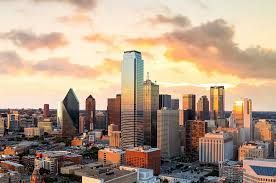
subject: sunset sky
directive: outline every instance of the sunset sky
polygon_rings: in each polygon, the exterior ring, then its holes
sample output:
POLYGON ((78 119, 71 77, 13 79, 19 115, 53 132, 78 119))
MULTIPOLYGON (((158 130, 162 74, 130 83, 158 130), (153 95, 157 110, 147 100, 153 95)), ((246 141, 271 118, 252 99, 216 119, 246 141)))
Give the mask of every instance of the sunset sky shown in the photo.
POLYGON ((69 88, 73 88, 79 99, 82 109, 86 97, 91 93, 96 99, 98 109, 106 109, 107 98, 113 97, 120 92, 120 69, 123 51, 133 49, 141 51, 145 64, 145 74, 150 71, 150 79, 157 82, 160 86, 160 93, 168 93, 179 99, 182 94, 193 93, 197 95, 197 99, 202 95, 209 95, 209 85, 224 85, 226 89, 226 109, 230 110, 235 100, 243 97, 252 98, 254 111, 276 111, 276 0, 233 0, 229 1, 215 0, 0 0, 0 108, 34 108, 42 107, 44 103, 49 103, 51 108, 56 108, 59 101, 63 99, 69 88))

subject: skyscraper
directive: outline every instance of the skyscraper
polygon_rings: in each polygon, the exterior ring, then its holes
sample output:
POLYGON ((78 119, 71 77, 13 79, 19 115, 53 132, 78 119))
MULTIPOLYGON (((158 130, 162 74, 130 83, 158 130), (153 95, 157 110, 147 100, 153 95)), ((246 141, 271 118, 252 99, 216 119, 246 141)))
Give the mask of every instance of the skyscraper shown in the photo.
POLYGON ((221 118, 225 118, 225 97, 224 86, 212 86, 210 89, 210 110, 211 118, 212 120, 216 120, 221 118))
POLYGON ((197 119, 200 120, 208 120, 210 119, 209 110, 209 101, 207 97, 208 96, 203 96, 198 100, 197 105, 197 119))
POLYGON ((95 125, 96 119, 96 102, 92 95, 89 95, 86 100, 86 107, 87 119, 84 126, 86 130, 93 130, 95 125))
POLYGON ((144 83, 144 144, 152 147, 156 147, 157 143, 157 111, 159 108, 159 87, 158 85, 154 83, 148 78, 144 83))
POLYGON ((183 94, 182 109, 185 110, 191 110, 192 112, 192 119, 195 119, 196 111, 196 96, 193 94, 185 94, 184 96, 183 94))
POLYGON ((65 97, 62 102, 60 102, 57 113, 57 122, 58 124, 61 128, 62 132, 62 136, 68 137, 69 136, 73 136, 79 133, 79 102, 73 90, 71 89, 70 89, 65 97))
POLYGON ((109 126, 111 124, 117 125, 119 128, 120 131, 121 129, 121 96, 122 95, 118 94, 117 93, 116 98, 108 98, 107 105, 107 110, 108 122, 109 126))
POLYGON ((49 117, 49 104, 44 104, 43 115, 44 119, 45 118, 49 117))
POLYGON ((122 78, 121 93, 122 91, 121 100, 121 133, 122 139, 121 143, 123 148, 140 146, 144 144, 144 133, 143 126, 144 118, 143 111, 144 113, 143 105, 144 95, 143 91, 144 71, 144 62, 142 59, 141 53, 137 51, 125 51, 124 54, 122 64, 122 78))
POLYGON ((165 107, 168 109, 171 109, 171 95, 165 94, 160 94, 159 97, 159 108, 160 110, 165 107))
POLYGON ((179 99, 171 99, 171 106, 172 110, 179 110, 179 99))
POLYGON ((234 102, 233 111, 232 110, 231 121, 235 124, 232 124, 232 127, 235 127, 239 129, 240 131, 240 139, 242 139, 244 141, 248 141, 252 139, 253 133, 252 111, 252 102, 250 99, 244 98, 245 99, 238 100, 234 102))

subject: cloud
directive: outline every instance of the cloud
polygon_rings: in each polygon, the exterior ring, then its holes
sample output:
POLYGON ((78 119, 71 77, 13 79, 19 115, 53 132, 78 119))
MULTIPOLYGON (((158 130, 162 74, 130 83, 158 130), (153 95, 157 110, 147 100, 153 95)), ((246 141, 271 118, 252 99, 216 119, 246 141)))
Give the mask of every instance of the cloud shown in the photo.
POLYGON ((0 33, 0 38, 2 39, 6 39, 12 41, 16 46, 21 47, 27 49, 31 51, 42 48, 47 48, 51 50, 66 46, 68 42, 66 38, 62 33, 54 32, 46 34, 42 34, 38 35, 32 32, 20 30, 12 30, 12 31, 4 33, 0 33))
POLYGON ((97 0, 32 0, 35 2, 52 2, 63 3, 67 3, 76 7, 81 10, 90 10, 95 8, 97 4, 97 0))
POLYGON ((224 74, 228 74, 237 76, 241 78, 253 78, 272 79, 276 79, 276 51, 259 47, 253 47, 245 49, 241 49, 233 40, 235 32, 233 26, 230 25, 224 20, 222 18, 196 26, 190 27, 186 29, 177 29, 157 37, 148 37, 134 38, 126 40, 128 42, 135 45, 159 46, 163 46, 166 48, 165 55, 168 61, 177 62, 189 62, 195 64, 200 71, 211 73, 216 72, 224 74))
POLYGON ((190 25, 191 23, 189 19, 185 16, 181 15, 171 16, 167 16, 160 14, 157 15, 153 17, 148 19, 149 22, 155 25, 164 24, 169 24, 180 27, 185 27, 190 25))
POLYGON ((91 17, 87 14, 81 12, 77 12, 71 15, 63 16, 57 18, 57 21, 61 23, 69 24, 73 25, 84 24, 91 24, 92 22, 92 21, 91 17))
POLYGON ((112 73, 113 74, 118 74, 120 71, 120 62, 115 60, 109 59, 105 59, 102 63, 97 65, 94 67, 90 67, 90 66, 71 63, 68 58, 50 58, 45 60, 41 60, 33 62, 22 59, 16 52, 12 51, 7 51, 3 52, 0 52, 0 64, 6 66, 0 68, 0 75, 27 75, 40 74, 48 76, 60 76, 65 77, 88 78, 96 78, 100 76, 112 73))
POLYGON ((113 43, 114 39, 110 36, 100 33, 95 33, 97 34, 92 34, 84 36, 83 39, 88 42, 95 43, 100 43, 105 44, 111 46, 109 45, 113 45, 113 43))

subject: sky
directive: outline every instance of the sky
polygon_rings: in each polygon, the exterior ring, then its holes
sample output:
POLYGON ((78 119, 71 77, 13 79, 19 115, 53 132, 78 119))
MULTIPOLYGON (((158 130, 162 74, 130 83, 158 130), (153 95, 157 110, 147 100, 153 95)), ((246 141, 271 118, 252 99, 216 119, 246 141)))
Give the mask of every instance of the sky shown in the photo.
POLYGON ((197 95, 197 99, 203 95, 209 96, 209 87, 213 85, 224 85, 226 89, 226 109, 231 111, 234 101, 244 97, 252 99, 254 111, 276 111, 276 23, 275 0, 234 0, 230 1, 212 0, 90 0, 0 0, 0 108, 40 108, 45 103, 49 103, 51 108, 56 108, 58 103, 63 99, 69 89, 73 88, 80 102, 80 107, 84 108, 85 98, 91 94, 96 98, 97 109, 106 109, 107 98, 115 97, 120 92, 121 62, 124 51, 134 49, 142 52, 145 66, 145 78, 148 71, 151 79, 160 85, 160 93, 166 93, 180 99, 183 94, 193 93, 197 95))

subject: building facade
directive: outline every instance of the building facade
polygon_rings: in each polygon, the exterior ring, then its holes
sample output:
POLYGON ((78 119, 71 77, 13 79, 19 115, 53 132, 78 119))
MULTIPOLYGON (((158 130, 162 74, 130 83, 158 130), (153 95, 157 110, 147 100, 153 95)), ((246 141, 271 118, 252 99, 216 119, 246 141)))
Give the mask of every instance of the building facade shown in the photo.
POLYGON ((165 94, 160 94, 159 97, 159 109, 166 108, 171 109, 172 106, 171 95, 165 94))
POLYGON ((225 95, 224 86, 213 86, 211 87, 210 88, 210 116, 212 120, 216 120, 220 118, 225 118, 225 95))
POLYGON ((85 109, 87 114, 87 118, 85 124, 84 123, 84 128, 87 130, 93 130, 94 128, 94 126, 96 122, 96 102, 95 98, 91 95, 90 95, 86 98, 86 102, 85 109))
POLYGON ((210 118, 209 104, 209 100, 208 100, 207 96, 203 96, 198 100, 197 105, 197 119, 200 120, 204 121, 205 120, 209 120, 210 118))
POLYGON ((174 110, 179 110, 179 99, 171 99, 171 109, 174 110))
POLYGON ((144 122, 144 117, 143 113, 144 111, 143 107, 144 95, 143 89, 144 73, 144 61, 142 60, 142 56, 140 52, 136 51, 125 51, 124 54, 122 64, 122 82, 121 89, 122 93, 121 98, 121 131, 122 135, 121 142, 123 148, 134 147, 143 145, 144 141, 144 132, 143 128, 144 122))
POLYGON ((117 125, 119 128, 120 131, 121 129, 121 94, 117 94, 116 97, 117 98, 108 98, 107 105, 107 110, 108 122, 109 126, 111 124, 117 125))

